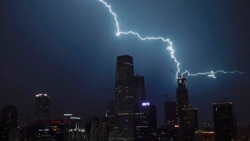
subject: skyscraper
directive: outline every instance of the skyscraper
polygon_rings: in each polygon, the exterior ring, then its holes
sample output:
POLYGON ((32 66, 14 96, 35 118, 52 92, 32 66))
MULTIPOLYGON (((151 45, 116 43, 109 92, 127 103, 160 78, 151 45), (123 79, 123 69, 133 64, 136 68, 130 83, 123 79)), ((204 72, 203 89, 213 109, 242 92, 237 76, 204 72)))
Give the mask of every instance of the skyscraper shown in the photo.
POLYGON ((134 76, 134 69, 133 58, 128 55, 117 56, 116 72, 115 83, 115 99, 109 103, 109 109, 106 115, 110 127, 109 140, 111 141, 128 140, 126 141, 142 140, 146 141, 146 139, 149 140, 149 137, 154 137, 152 132, 156 127, 156 107, 146 102, 145 87, 144 81, 144 77, 139 75, 134 76), (141 104, 144 103, 144 105, 141 104))
POLYGON ((136 75, 135 78, 135 98, 137 103, 140 103, 145 102, 146 99, 145 90, 144 77, 139 75, 136 75))
POLYGON ((47 120, 49 119, 50 109, 50 97, 46 94, 36 94, 35 99, 35 116, 36 120, 47 120))
POLYGON ((134 117, 134 137, 136 141, 148 141, 155 140, 155 138, 153 134, 154 130, 155 132, 157 127, 156 112, 156 106, 155 106, 148 102, 144 102, 140 104, 140 106, 139 110, 135 112, 134 117))
POLYGON ((134 76, 134 72, 133 59, 131 56, 127 55, 117 56, 116 72, 115 83, 115 99, 110 106, 109 113, 109 117, 111 118, 109 122, 111 125, 110 140, 122 140, 124 139, 129 140, 133 140, 134 136, 134 126, 133 122, 135 105, 135 97, 134 76))
POLYGON ((177 104, 176 106, 176 101, 172 100, 167 100, 169 101, 165 101, 164 106, 164 114, 165 124, 168 125, 174 125, 176 121, 176 110, 177 104))
POLYGON ((18 124, 18 112, 15 106, 10 105, 6 105, 1 111, 0 116, 0 140, 3 141, 8 141, 17 140, 19 137, 17 126, 18 124))
POLYGON ((186 87, 186 78, 183 76, 179 76, 177 80, 177 82, 178 86, 176 90, 177 106, 176 111, 177 109, 177 122, 179 125, 179 141, 185 141, 194 140, 194 134, 197 129, 198 125, 198 118, 197 109, 195 108, 191 108, 191 104, 189 103, 188 90, 186 87))
POLYGON ((216 141, 229 141, 233 139, 233 120, 232 103, 230 102, 216 102, 218 103, 213 103, 213 111, 214 123, 215 137, 216 141))
POLYGON ((134 99, 134 72, 133 59, 131 56, 127 55, 117 56, 116 72, 115 85, 115 99, 121 102, 122 101, 127 101, 131 99, 134 99))
POLYGON ((183 108, 182 111, 183 116, 182 118, 181 133, 182 131, 181 135, 182 134, 181 136, 182 140, 187 141, 194 141, 195 137, 194 135, 196 130, 198 129, 198 115, 197 110, 198 109, 189 107, 187 108, 183 108))
POLYGON ((6 127, 11 128, 16 128, 18 124, 18 112, 15 106, 9 105, 5 106, 1 111, 0 120, 6 127))
POLYGON ((189 106, 188 90, 186 87, 186 79, 183 77, 179 77, 177 80, 177 82, 178 86, 176 90, 177 106, 177 116, 181 121, 182 115, 182 109, 189 106))

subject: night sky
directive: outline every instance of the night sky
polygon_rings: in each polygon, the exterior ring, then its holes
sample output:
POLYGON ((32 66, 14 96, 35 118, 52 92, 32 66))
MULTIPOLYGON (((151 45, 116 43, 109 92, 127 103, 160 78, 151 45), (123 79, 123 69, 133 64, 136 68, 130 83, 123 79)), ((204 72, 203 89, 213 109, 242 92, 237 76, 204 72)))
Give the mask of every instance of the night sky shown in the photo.
MULTIPOLYGON (((103 117, 108 106, 108 102, 114 98, 116 56, 127 54, 133 56, 134 60, 135 73, 145 76, 146 94, 150 102, 157 106, 159 124, 163 124, 163 104, 166 95, 170 98, 175 98, 176 83, 175 76, 169 69, 176 71, 176 65, 170 57, 169 52, 165 49, 166 45, 158 41, 141 41, 131 36, 115 36, 116 29, 113 18, 105 7, 97 0, 32 0, 18 1, 0 0, 0 109, 5 105, 15 105, 19 112, 19 122, 24 125, 26 117, 33 119, 34 115, 34 101, 36 93, 47 93, 51 98, 51 117, 55 119, 61 118, 63 113, 70 112, 80 116, 85 119, 89 116, 99 116, 103 117)), ((192 73, 223 69, 228 71, 235 70, 247 72, 241 75, 237 74, 218 74, 216 80, 205 76, 187 77, 187 86, 189 90, 189 96, 192 106, 198 108, 199 124, 205 121, 212 122, 212 103, 216 101, 232 101, 235 114, 239 124, 244 125, 248 124, 250 117, 250 72, 250 2, 246 0, 155 0, 108 0, 118 16, 121 31, 133 30, 144 36, 162 36, 170 39, 174 43, 175 55, 180 62, 182 71, 187 69, 192 73)))

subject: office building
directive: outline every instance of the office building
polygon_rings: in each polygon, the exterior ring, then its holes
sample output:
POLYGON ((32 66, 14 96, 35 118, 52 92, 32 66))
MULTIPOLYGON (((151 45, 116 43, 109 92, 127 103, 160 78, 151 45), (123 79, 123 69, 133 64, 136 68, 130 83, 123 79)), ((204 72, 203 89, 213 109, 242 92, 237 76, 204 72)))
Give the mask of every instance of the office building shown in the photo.
POLYGON ((149 103, 146 99, 145 88, 144 77, 140 75, 134 75, 134 69, 133 58, 128 55, 117 56, 115 84, 115 99, 109 103, 109 108, 106 114, 107 122, 110 128, 109 136, 109 140, 112 141, 124 140, 131 141, 141 139, 145 140, 147 136, 148 137, 152 136, 152 132, 156 127, 156 107, 149 103))
POLYGON ((176 109, 177 105, 176 101, 172 100, 168 100, 164 102, 164 117, 165 125, 172 125, 176 124, 176 120, 177 118, 176 113, 176 109))
POLYGON ((35 116, 36 120, 47 120, 49 119, 50 109, 50 97, 46 94, 36 94, 35 97, 35 116))
POLYGON ((146 101, 145 89, 144 78, 143 76, 137 75, 135 77, 135 95, 136 103, 141 103, 145 101, 146 101))
POLYGON ((156 131, 157 127, 157 121, 156 110, 156 106, 155 106, 148 102, 144 102, 140 104, 140 110, 136 112, 135 111, 134 118, 134 136, 136 141, 148 141, 155 140, 156 138, 156 137, 153 133, 156 131))
POLYGON ((182 118, 181 133, 180 137, 183 138, 180 140, 189 141, 194 141, 195 139, 195 132, 198 128, 198 115, 197 111, 199 111, 195 108, 187 107, 188 108, 183 108, 182 111, 183 116, 182 118))
POLYGON ((215 137, 216 141, 229 141, 233 139, 233 118, 232 103, 230 102, 215 102, 217 103, 213 103, 213 113, 214 125, 215 137))
POLYGON ((18 112, 15 106, 9 105, 8 105, 4 107, 1 111, 0 119, 2 123, 3 124, 9 128, 14 128, 12 127, 16 128, 18 124, 18 112))
POLYGON ((177 119, 178 117, 180 121, 182 118, 182 109, 188 107, 189 107, 188 89, 186 87, 186 80, 185 78, 181 76, 182 77, 178 77, 177 82, 178 86, 176 90, 177 107, 177 119))
POLYGON ((179 126, 179 141, 191 141, 195 139, 195 131, 197 130, 198 126, 198 116, 197 112, 198 112, 196 108, 192 108, 189 102, 188 91, 187 87, 186 86, 186 78, 182 75, 183 76, 178 76, 177 80, 177 84, 178 86, 176 90, 176 100, 177 104, 176 113, 176 125, 179 126))
POLYGON ((134 123, 133 123, 135 104, 135 98, 134 77, 134 72, 133 59, 131 56, 127 55, 117 56, 116 72, 115 83, 115 100, 111 102, 110 107, 108 114, 109 119, 109 123, 111 127, 110 135, 109 136, 109 140, 133 140, 134 136, 134 123))
MULTIPOLYGON (((116 72, 115 85, 115 99, 121 102, 130 102, 132 98, 133 100, 134 98, 134 72, 133 59, 131 56, 127 55, 117 56, 116 72)), ((125 106, 124 108, 126 108, 125 106)))
POLYGON ((11 141, 19 139, 20 135, 20 133, 18 129, 17 130, 18 120, 18 112, 15 106, 10 105, 6 105, 1 111, 0 116, 0 140, 7 141, 11 141))

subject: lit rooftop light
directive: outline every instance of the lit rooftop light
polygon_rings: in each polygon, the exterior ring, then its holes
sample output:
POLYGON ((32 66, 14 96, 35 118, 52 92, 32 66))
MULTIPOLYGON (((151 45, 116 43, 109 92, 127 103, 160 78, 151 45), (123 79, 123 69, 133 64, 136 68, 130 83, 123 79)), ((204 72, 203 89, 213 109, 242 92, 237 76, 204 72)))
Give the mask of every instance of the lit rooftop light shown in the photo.
POLYGON ((143 101, 142 106, 150 106, 150 103, 148 102, 144 102, 143 101))

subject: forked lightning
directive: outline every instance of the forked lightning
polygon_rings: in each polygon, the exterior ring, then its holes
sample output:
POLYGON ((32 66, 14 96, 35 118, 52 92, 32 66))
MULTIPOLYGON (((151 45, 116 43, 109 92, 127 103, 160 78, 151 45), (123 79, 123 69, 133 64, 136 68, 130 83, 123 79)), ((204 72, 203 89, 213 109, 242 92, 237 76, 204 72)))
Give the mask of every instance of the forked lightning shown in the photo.
POLYGON ((170 40, 170 39, 162 37, 147 36, 145 37, 141 36, 139 33, 132 31, 121 31, 120 28, 116 13, 113 11, 111 5, 107 3, 107 2, 103 0, 99 0, 109 11, 110 13, 113 17, 116 27, 116 36, 125 35, 130 35, 134 36, 143 41, 148 40, 158 40, 163 42, 167 44, 167 46, 166 48, 169 52, 171 57, 174 61, 176 65, 177 70, 176 71, 176 78, 181 77, 182 77, 185 75, 189 76, 193 76, 206 75, 207 77, 216 78, 216 74, 220 73, 225 74, 236 74, 234 73, 242 74, 242 72, 238 71, 226 71, 222 70, 212 71, 212 70, 208 72, 202 72, 193 74, 191 73, 187 70, 185 71, 181 74, 180 71, 180 63, 176 57, 175 55, 175 51, 173 47, 173 43, 170 40))

